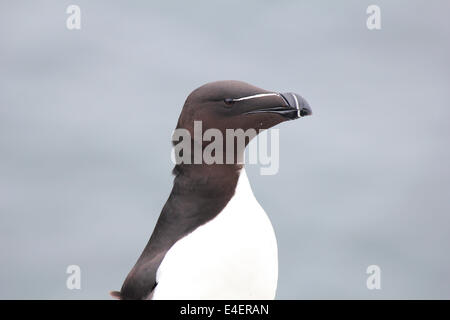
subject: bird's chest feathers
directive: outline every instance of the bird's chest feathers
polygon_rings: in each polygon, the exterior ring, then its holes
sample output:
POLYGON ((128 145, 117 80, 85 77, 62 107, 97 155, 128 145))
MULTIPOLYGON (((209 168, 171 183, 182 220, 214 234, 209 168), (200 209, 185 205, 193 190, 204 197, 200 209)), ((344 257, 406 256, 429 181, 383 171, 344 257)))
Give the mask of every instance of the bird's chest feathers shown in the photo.
POLYGON ((211 281, 205 278, 209 275, 218 281, 222 281, 243 294, 251 290, 241 298, 252 297, 253 291, 275 291, 277 276, 277 247, 275 235, 269 219, 264 211, 255 198, 252 191, 244 170, 243 169, 234 195, 222 211, 214 218, 175 243, 167 253, 158 270, 157 276, 158 288, 165 281, 170 282, 176 279, 181 282, 186 281, 185 276, 195 280, 198 286, 202 286, 202 282, 211 281), (257 288, 262 284, 269 288, 257 288), (246 287, 244 291, 240 286, 246 287))

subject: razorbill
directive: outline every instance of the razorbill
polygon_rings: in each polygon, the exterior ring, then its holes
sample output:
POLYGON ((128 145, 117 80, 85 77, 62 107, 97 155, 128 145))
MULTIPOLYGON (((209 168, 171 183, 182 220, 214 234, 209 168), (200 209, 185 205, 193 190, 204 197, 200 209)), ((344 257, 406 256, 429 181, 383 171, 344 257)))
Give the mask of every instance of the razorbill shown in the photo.
MULTIPOLYGON (((274 299, 276 291, 278 274, 277 241, 270 220, 254 196, 241 161, 244 150, 234 147, 230 149, 225 141, 218 153, 228 156, 232 153, 233 162, 218 162, 210 164, 203 160, 179 163, 175 166, 173 188, 167 201, 163 208, 149 241, 135 265, 126 278, 120 292, 111 292, 112 296, 121 299, 274 299)), ((186 100, 177 123, 177 129, 182 129, 194 136, 194 122, 201 121, 203 131, 214 128, 225 135, 228 129, 265 130, 282 122, 313 114, 308 104, 299 94, 268 91, 240 81, 217 81, 202 86, 192 92, 186 100)), ((193 141, 191 150, 182 150, 189 153, 199 146, 198 141, 193 141)), ((205 142, 200 142, 200 148, 205 148, 205 142)), ((187 159, 194 158, 194 154, 189 154, 187 159)), ((249 142, 246 138, 245 145, 249 142)))

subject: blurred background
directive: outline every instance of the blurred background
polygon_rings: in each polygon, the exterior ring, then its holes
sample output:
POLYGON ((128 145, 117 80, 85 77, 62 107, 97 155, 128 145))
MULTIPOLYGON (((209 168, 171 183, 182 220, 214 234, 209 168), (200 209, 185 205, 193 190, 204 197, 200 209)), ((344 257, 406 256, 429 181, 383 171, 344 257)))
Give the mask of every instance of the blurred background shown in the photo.
POLYGON ((269 90, 299 92, 312 105, 314 116, 280 125, 280 171, 274 176, 261 176, 255 164, 246 169, 255 194, 271 219, 278 237, 280 270, 277 299, 355 298, 360 299, 450 298, 450 107, 450 26, 448 1, 204 1, 166 2, 134 1, 7 1, 0 3, 0 299, 109 299, 109 290, 118 290, 146 243, 171 189, 170 138, 186 96, 195 88, 211 80, 240 79, 269 90), (66 267, 72 264, 81 266, 81 290, 66 289, 66 267), (73 3, 81 7, 81 30, 66 29, 66 8, 73 3), (381 267, 381 290, 366 289, 366 268, 373 263, 381 267), (381 30, 368 30, 366 8, 373 3, 381 8, 381 30))

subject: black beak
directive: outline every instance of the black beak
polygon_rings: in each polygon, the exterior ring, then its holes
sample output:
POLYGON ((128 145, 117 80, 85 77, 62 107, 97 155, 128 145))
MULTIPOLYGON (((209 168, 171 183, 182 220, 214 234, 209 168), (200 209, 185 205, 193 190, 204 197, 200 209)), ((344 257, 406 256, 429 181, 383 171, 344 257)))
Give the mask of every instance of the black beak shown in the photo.
POLYGON ((297 94, 293 93, 282 93, 281 96, 285 101, 289 107, 294 108, 297 110, 297 116, 293 119, 297 118, 312 115, 312 110, 308 103, 304 98, 297 94))
POLYGON ((284 93, 280 94, 277 94, 282 100, 285 103, 280 103, 281 105, 259 108, 245 113, 245 114, 266 113, 275 113, 292 120, 302 117, 307 116, 312 114, 312 111, 308 103, 304 98, 297 94, 293 93, 284 93))

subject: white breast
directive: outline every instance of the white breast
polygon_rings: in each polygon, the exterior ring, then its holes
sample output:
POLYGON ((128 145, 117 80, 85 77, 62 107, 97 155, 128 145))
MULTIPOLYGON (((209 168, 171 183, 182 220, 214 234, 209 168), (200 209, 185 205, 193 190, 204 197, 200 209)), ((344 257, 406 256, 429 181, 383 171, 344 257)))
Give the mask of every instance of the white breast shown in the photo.
POLYGON ((278 271, 277 243, 271 222, 264 211, 255 198, 244 170, 242 170, 238 183, 235 194, 224 209, 215 218, 175 243, 167 253, 157 272, 157 284, 152 299, 274 299, 277 285, 278 271))

